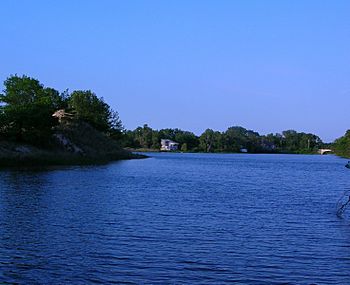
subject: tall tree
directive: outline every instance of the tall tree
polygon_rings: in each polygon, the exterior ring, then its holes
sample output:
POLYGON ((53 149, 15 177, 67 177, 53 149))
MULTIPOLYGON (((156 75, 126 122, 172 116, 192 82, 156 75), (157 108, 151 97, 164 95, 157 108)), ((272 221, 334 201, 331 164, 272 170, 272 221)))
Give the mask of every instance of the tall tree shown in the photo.
POLYGON ((336 154, 345 157, 350 157, 350 130, 347 130, 344 136, 341 137, 335 140, 334 144, 333 142, 333 147, 335 151, 336 154))
POLYGON ((151 147, 154 143, 153 139, 152 138, 153 130, 146 124, 142 127, 138 127, 138 128, 134 130, 135 139, 142 148, 151 148, 151 147))
POLYGON ((0 107, 1 125, 1 130, 8 138, 13 137, 20 141, 24 141, 37 144, 45 143, 50 136, 52 127, 58 122, 52 116, 53 112, 59 108, 64 107, 65 103, 63 96, 57 90, 50 88, 46 88, 36 79, 25 76, 21 76, 14 75, 6 79, 4 83, 5 88, 0 96, 0 102, 4 104, 0 107))
POLYGON ((69 107, 75 111, 77 116, 81 119, 87 122, 97 129, 101 131, 106 132, 114 131, 121 132, 123 128, 122 123, 117 112, 112 110, 108 104, 104 102, 103 98, 96 97, 96 94, 89 90, 84 91, 78 90, 80 91, 74 91, 70 96, 68 102, 69 107))
POLYGON ((214 150, 215 138, 215 132, 211 129, 206 129, 201 135, 199 139, 200 145, 200 149, 201 149, 205 152, 211 152, 214 150))

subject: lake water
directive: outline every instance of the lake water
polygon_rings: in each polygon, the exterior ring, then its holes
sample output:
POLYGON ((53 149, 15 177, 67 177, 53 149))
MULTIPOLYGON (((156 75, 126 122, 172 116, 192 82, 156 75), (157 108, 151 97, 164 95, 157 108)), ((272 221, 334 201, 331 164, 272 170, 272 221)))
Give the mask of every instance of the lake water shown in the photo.
POLYGON ((344 167, 346 160, 333 156, 221 154, 174 154, 158 153, 148 159, 116 162, 105 166, 77 167, 31 171, 0 171, 0 283, 41 284, 125 284, 270 284, 350 284, 350 219, 336 217, 335 205, 339 197, 350 185, 350 171, 344 167))

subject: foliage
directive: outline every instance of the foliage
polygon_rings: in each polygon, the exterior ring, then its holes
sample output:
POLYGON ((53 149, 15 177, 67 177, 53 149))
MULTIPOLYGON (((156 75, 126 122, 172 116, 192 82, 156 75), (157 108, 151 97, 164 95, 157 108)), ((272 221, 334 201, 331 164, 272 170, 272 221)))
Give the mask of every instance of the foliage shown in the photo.
POLYGON ((5 86, 4 93, 0 95, 0 102, 4 104, 0 108, 0 118, 2 136, 24 142, 39 144, 46 144, 50 138, 51 128, 57 123, 52 116, 53 112, 58 109, 64 107, 65 103, 64 99, 57 90, 50 88, 45 88, 38 80, 25 76, 21 77, 14 75, 5 80, 4 85, 5 86))
POLYGON ((220 150, 221 135, 220 132, 216 132, 211 129, 206 129, 199 138, 199 143, 200 141, 199 147, 201 151, 207 152, 211 152, 220 150))
POLYGON ((151 127, 150 129, 146 123, 143 127, 139 127, 134 131, 135 133, 135 138, 139 146, 146 148, 151 148, 153 140, 152 137, 153 133, 151 127))
POLYGON ((283 138, 282 142, 282 146, 286 151, 293 152, 297 152, 306 153, 311 151, 315 151, 322 145, 322 141, 321 140, 318 136, 308 133, 297 133, 296 131, 292 130, 288 130, 283 132, 282 131, 283 138))
POLYGON ((123 133, 122 141, 124 146, 133 148, 152 149, 156 150, 160 148, 159 143, 161 139, 169 139, 179 143, 181 151, 186 152, 186 151, 195 152, 199 151, 204 152, 239 152, 244 149, 251 153, 315 153, 319 147, 323 144, 320 138, 314 134, 299 133, 293 130, 289 130, 285 131, 281 134, 270 134, 263 136, 258 133, 239 126, 230 127, 224 132, 215 131, 211 129, 206 129, 199 137, 191 132, 178 129, 169 129, 154 130, 147 125, 142 126, 144 127, 139 127, 132 131, 127 131, 123 133))
MULTIPOLYGON (((105 101, 90 90, 77 90, 69 94, 68 89, 61 93, 52 88, 44 87, 38 80, 25 76, 14 75, 6 79, 4 83, 5 88, 0 97, 0 138, 10 139, 22 142, 26 142, 36 145, 44 145, 51 141, 53 127, 58 124, 57 120, 51 116, 57 109, 65 109, 74 113, 76 118, 89 124, 97 130, 119 141, 125 147, 150 149, 159 150, 161 139, 170 139, 179 143, 181 151, 224 152, 239 152, 246 148, 249 153, 284 153, 315 153, 323 144, 320 138, 313 134, 287 130, 282 133, 263 135, 239 126, 232 126, 223 132, 207 129, 199 136, 191 132, 175 128, 170 128, 158 130, 154 130, 146 124, 132 131, 124 130, 121 121, 117 112, 112 110, 105 101)), ((335 142, 335 148, 337 153, 344 156, 350 156, 350 130, 344 136, 335 142)))
POLYGON ((336 140, 335 141, 333 145, 334 150, 337 155, 345 157, 350 157, 350 130, 347 130, 344 136, 341 137, 336 140))
POLYGON ((224 145, 225 151, 230 152, 238 152, 242 149, 246 149, 250 152, 256 152, 259 150, 260 142, 260 138, 259 134, 253 131, 245 129, 245 128, 238 126, 234 126, 236 127, 232 127, 228 128, 224 135, 225 144, 224 145))
POLYGON ((112 110, 108 104, 104 102, 103 98, 98 98, 91 90, 83 91, 80 90, 72 92, 68 100, 68 104, 69 108, 74 110, 77 116, 84 121, 88 122, 90 124, 98 130, 103 132, 107 132, 111 131, 120 132, 122 129, 122 124, 119 118, 118 113, 112 110))
POLYGON ((108 104, 104 102, 103 98, 98 98, 92 91, 75 91, 69 94, 67 89, 61 93, 53 88, 45 87, 36 79, 24 75, 20 76, 14 75, 6 79, 4 83, 5 88, 0 96, 0 138, 42 146, 46 146, 50 145, 53 127, 57 125, 59 121, 51 115, 56 111, 60 109, 69 109, 75 112, 77 118, 88 123, 95 128, 113 138, 120 139, 123 128, 121 121, 117 112, 112 110, 108 104))

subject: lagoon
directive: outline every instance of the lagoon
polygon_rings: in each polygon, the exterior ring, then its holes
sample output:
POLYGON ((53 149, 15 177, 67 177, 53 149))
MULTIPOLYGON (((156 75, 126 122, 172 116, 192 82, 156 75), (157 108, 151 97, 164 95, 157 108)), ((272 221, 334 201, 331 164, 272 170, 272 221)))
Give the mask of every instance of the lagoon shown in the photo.
POLYGON ((239 284, 350 284, 350 219, 336 217, 335 205, 339 197, 349 186, 350 171, 344 167, 346 160, 332 155, 206 154, 152 153, 150 159, 121 161, 102 166, 52 168, 32 170, 1 170, 0 175, 0 283, 38 284, 112 284, 230 284, 235 282, 239 284))

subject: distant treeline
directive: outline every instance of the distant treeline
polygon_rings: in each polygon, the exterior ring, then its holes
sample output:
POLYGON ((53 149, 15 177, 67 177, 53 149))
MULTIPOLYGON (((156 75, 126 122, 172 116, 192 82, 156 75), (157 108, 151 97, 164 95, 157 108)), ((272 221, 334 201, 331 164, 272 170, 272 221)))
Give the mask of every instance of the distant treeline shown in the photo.
POLYGON ((124 131, 122 139, 122 146, 136 149, 140 149, 160 150, 160 139, 170 139, 180 144, 179 151, 200 152, 240 152, 246 150, 250 153, 315 153, 320 148, 325 145, 318 136, 310 133, 297 132, 293 130, 286 130, 281 133, 262 135, 257 132, 238 126, 229 127, 226 131, 222 132, 206 129, 199 137, 190 131, 186 131, 179 129, 167 129, 155 130, 146 125, 139 127, 132 131, 124 131))

